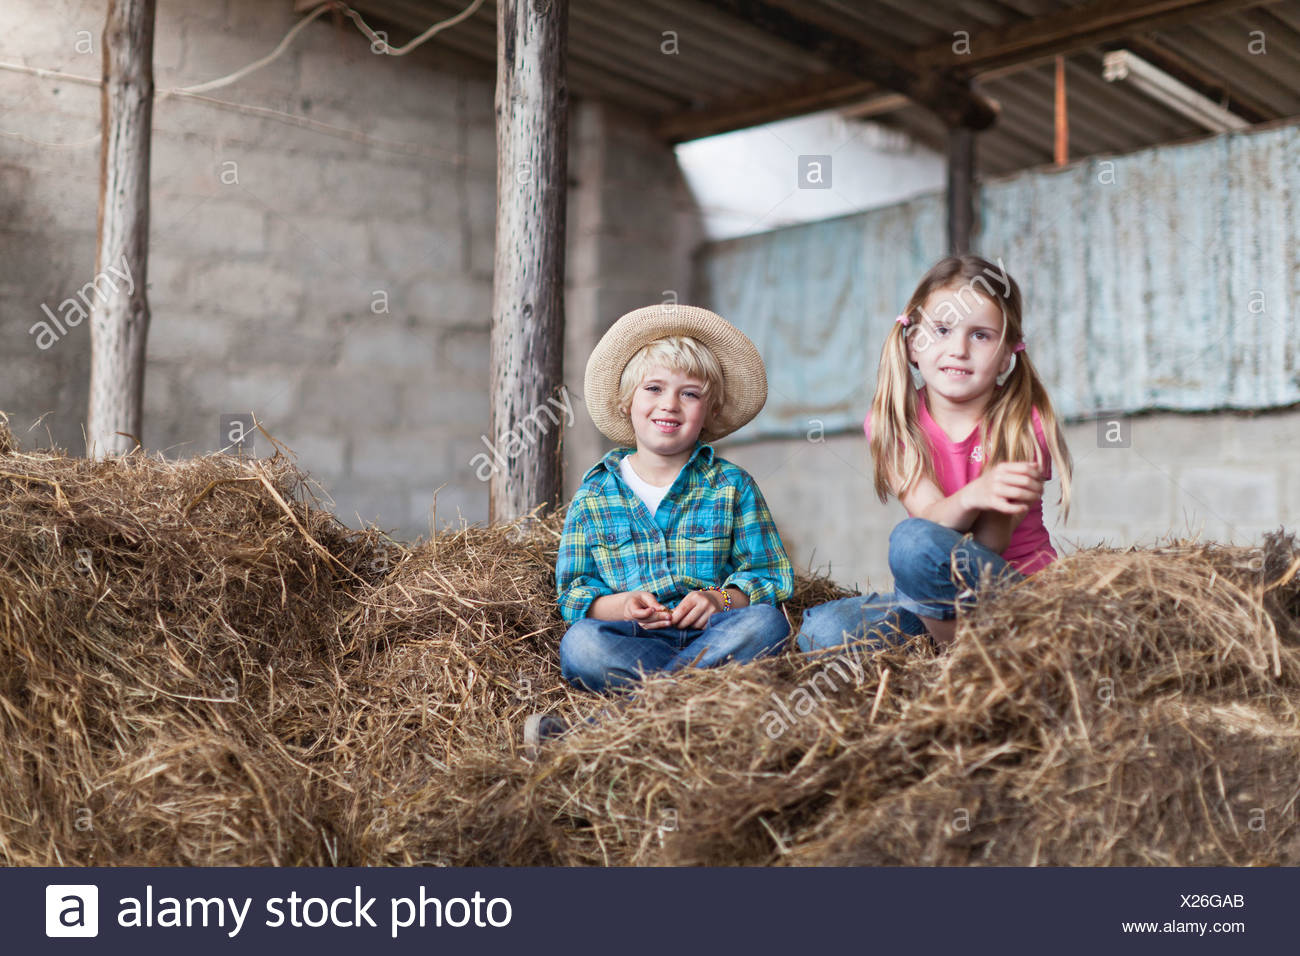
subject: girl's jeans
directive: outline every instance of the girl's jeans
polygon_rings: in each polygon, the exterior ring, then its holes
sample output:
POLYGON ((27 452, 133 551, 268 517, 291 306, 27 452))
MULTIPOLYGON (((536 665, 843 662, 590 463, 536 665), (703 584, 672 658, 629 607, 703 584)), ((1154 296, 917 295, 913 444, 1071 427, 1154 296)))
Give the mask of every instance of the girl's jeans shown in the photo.
POLYGON ((901 644, 927 631, 921 617, 946 620, 956 617, 958 607, 970 607, 984 567, 990 567, 991 588, 1024 579, 1022 574, 999 555, 962 532, 919 518, 907 518, 896 526, 890 535, 889 560, 896 590, 827 602, 806 611, 797 641, 801 651, 819 651, 864 639, 875 648, 901 644))

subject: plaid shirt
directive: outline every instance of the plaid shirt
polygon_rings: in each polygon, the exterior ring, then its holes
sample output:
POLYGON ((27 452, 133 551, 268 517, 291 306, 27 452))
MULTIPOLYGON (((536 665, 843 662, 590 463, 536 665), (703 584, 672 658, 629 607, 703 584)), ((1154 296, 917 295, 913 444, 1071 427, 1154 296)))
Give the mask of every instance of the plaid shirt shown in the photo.
POLYGON ((633 449, 622 448, 612 451, 587 472, 568 509, 558 555, 556 571, 559 606, 564 619, 571 624, 584 618, 596 597, 638 589, 652 592, 667 608, 676 605, 688 592, 713 586, 734 587, 747 594, 751 604, 778 603, 793 594, 793 571, 767 506, 754 480, 738 466, 715 455, 711 445, 699 443, 659 506, 660 513, 669 508, 664 531, 619 475, 619 464, 633 449))

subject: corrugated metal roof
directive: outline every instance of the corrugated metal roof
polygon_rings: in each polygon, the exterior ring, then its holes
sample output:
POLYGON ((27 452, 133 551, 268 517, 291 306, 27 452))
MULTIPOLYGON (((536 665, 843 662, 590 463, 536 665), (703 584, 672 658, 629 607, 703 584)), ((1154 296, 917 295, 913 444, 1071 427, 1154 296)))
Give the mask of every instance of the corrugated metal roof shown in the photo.
MULTIPOLYGON (((738 18, 695 0, 570 0, 569 82, 574 95, 603 98, 650 119, 663 120, 750 102, 759 105, 801 90, 842 87, 855 98, 885 91, 840 73, 817 57, 738 18), (664 43, 674 41, 676 53, 664 53, 664 43)), ((1134 149, 1203 134, 1203 128, 1126 84, 1102 80, 1103 52, 1127 45, 1194 87, 1221 95, 1253 122, 1300 115, 1300 0, 1282 0, 1125 37, 1070 53, 1066 60, 1072 158, 1134 149)), ((960 30, 974 35, 1084 8, 1096 0, 937 0, 920 4, 912 0, 776 0, 774 4, 806 21, 873 49, 888 49, 907 59, 922 51, 940 52, 960 30)), ((975 89, 1003 106, 999 122, 978 138, 980 173, 997 175, 1052 161, 1054 77, 1052 63, 1002 63, 989 71, 973 70, 975 89)), ((412 32, 460 11, 462 0, 352 0, 357 9, 412 32)), ((488 2, 472 17, 435 40, 490 66, 495 60, 495 2, 488 2)), ((875 118, 905 130, 925 144, 943 148, 945 127, 924 107, 909 106, 875 118)))

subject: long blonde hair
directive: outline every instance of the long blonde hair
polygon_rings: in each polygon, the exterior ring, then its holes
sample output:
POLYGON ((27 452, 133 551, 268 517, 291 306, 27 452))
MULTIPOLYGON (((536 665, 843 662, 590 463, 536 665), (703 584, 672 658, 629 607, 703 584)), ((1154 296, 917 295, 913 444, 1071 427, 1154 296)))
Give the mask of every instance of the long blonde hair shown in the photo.
MULTIPOLYGON (((875 491, 883 504, 891 493, 900 494, 923 477, 940 484, 918 416, 918 401, 907 352, 907 336, 919 329, 925 303, 934 292, 963 285, 999 306, 1004 319, 1002 345, 1009 348, 1023 342, 1021 292, 999 261, 996 266, 977 255, 948 256, 934 265, 922 278, 904 310, 910 324, 896 322, 885 338, 871 411, 871 441, 875 491), (890 485, 890 470, 901 482, 896 490, 890 485)), ((1034 461, 1038 447, 1032 421, 1032 409, 1038 408, 1055 475, 1060 477, 1060 506, 1063 521, 1069 517, 1072 461, 1052 403, 1026 351, 1013 354, 1017 362, 1002 386, 996 388, 979 426, 985 469, 1005 461, 1034 461)))

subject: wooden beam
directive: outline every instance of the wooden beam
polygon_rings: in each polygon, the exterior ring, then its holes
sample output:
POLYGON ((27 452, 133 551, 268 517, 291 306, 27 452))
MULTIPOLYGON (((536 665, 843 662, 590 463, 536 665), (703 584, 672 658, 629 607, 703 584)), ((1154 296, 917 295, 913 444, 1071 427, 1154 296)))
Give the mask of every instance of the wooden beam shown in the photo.
POLYGON ((875 85, 837 73, 820 77, 776 91, 767 91, 729 100, 704 109, 669 114, 660 120, 657 133, 668 142, 679 142, 750 127, 858 102, 878 89, 875 85))
POLYGON ((1054 78, 1055 85, 1054 92, 1054 159, 1057 167, 1068 164, 1069 150, 1069 132, 1068 103, 1066 85, 1065 56, 1056 56, 1054 78))
POLYGON ((947 216, 949 247, 952 254, 958 255, 970 252, 974 221, 975 131, 964 127, 951 127, 948 136, 947 197, 947 216))
POLYGON ((150 210, 149 193, 151 136, 154 85, 152 65, 156 0, 109 0, 103 35, 102 133, 95 275, 92 280, 90 393, 86 434, 88 457, 127 453, 142 441, 142 413, 147 332, 150 319, 147 297, 147 260, 150 210))
POLYGON ((948 125, 982 129, 992 126, 996 119, 995 109, 964 84, 956 81, 944 70, 927 69, 923 71, 903 62, 891 51, 870 48, 857 41, 809 22, 765 0, 697 0, 702 4, 733 15, 749 25, 813 55, 834 69, 893 92, 900 93, 932 111, 948 125))
POLYGON ((901 94, 881 94, 840 110, 841 115, 846 118, 861 119, 867 119, 899 111, 913 105, 909 99, 901 94))
POLYGON ((947 40, 916 52, 914 60, 919 68, 959 70, 967 74, 1010 64, 1022 64, 1070 52, 1137 33, 1160 29, 1221 15, 1263 3, 1269 0, 1098 0, 1092 3, 1049 16, 1039 17, 1009 26, 988 29, 975 33, 966 44, 959 46, 947 40))
MULTIPOLYGON (((995 69, 1005 73, 1109 40, 1125 39, 1152 29, 1166 28, 1259 5, 1265 0, 1107 0, 1051 17, 1040 17, 1015 26, 977 32, 970 42, 970 53, 956 54, 950 41, 916 51, 908 61, 917 75, 937 67, 983 76, 995 69)), ((844 105, 867 95, 882 84, 840 71, 803 84, 731 101, 702 110, 669 115, 660 121, 662 135, 673 141, 692 139, 844 105)), ((1259 119, 1274 117, 1273 112, 1237 96, 1234 100, 1259 119)), ((713 2, 714 6, 729 9, 736 4, 713 2)))
POLYGON ((497 145, 497 206, 490 364, 493 455, 488 521, 507 521, 528 514, 540 506, 551 512, 559 506, 562 491, 560 446, 568 399, 562 392, 568 104, 565 67, 568 0, 497 0, 497 82, 495 98, 497 145))

